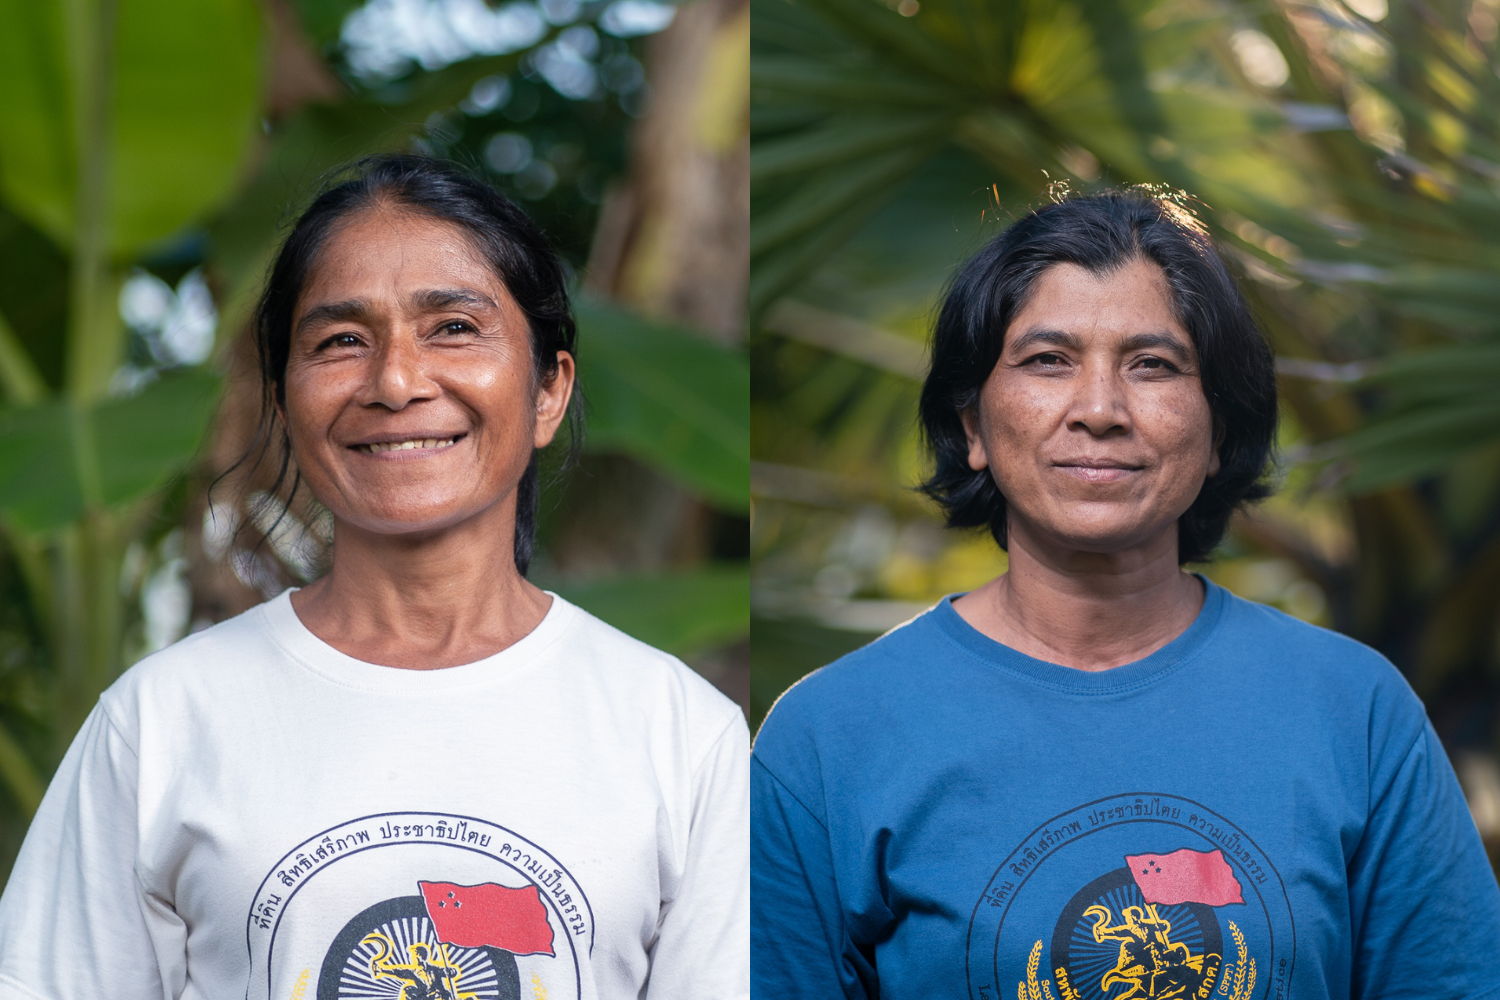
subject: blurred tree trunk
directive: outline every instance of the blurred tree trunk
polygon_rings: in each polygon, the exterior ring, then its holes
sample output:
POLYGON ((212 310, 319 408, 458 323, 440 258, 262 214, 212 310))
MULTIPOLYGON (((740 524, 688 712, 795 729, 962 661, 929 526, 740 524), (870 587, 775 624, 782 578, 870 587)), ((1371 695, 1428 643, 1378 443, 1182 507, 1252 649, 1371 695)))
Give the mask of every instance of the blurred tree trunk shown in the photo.
POLYGON ((631 178, 611 192, 603 209, 588 268, 587 287, 655 317, 688 323, 735 344, 743 339, 748 278, 749 172, 748 100, 749 8, 746 0, 698 0, 681 8, 672 26, 652 40, 647 70, 651 93, 647 112, 635 132, 631 178))
MULTIPOLYGON (((746 0, 698 0, 680 7, 671 27, 651 40, 646 67, 650 98, 633 137, 630 175, 607 194, 592 247, 585 284, 587 291, 611 298, 650 317, 684 323, 733 345, 744 342, 749 261, 749 7, 746 0)), ((749 534, 745 521, 717 514, 691 493, 635 462, 606 456, 589 456, 565 502, 573 529, 553 543, 552 553, 559 571, 592 573, 663 568, 740 554, 726 534, 749 534)), ((749 664, 747 643, 695 659, 695 666, 749 711, 749 664)), ((580 344, 586 374, 588 344, 580 344)))
POLYGON ((304 32, 295 11, 288 0, 262 0, 270 32, 268 111, 273 121, 283 119, 310 101, 335 101, 344 95, 344 89, 320 57, 304 32))

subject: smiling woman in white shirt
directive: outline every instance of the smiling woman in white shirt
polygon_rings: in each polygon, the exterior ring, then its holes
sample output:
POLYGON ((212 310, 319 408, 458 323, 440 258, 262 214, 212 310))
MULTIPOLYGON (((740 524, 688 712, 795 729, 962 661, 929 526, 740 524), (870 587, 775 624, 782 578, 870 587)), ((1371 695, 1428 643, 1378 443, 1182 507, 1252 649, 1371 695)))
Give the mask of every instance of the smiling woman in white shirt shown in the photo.
POLYGON ((272 270, 256 321, 269 435, 336 524, 333 567, 323 578, 146 658, 103 694, 45 795, 0 904, 0 998, 468 998, 742 997, 748 994, 748 734, 739 710, 678 660, 638 642, 527 581, 537 495, 536 456, 573 412, 575 333, 560 264, 533 223, 487 185, 432 159, 396 156, 363 161, 317 198, 293 227, 272 270))

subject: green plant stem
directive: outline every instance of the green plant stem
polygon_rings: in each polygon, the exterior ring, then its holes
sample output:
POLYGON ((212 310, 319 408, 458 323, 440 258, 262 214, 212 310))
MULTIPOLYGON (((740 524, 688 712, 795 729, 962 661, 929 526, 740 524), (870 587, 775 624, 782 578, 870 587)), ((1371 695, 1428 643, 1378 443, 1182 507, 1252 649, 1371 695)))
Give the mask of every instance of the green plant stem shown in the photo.
POLYGON ((36 620, 46 627, 52 622, 54 590, 49 546, 46 541, 7 526, 5 533, 5 540, 17 565, 28 593, 28 599, 36 620))
POLYGON ((109 230, 110 146, 114 40, 117 12, 117 0, 67 0, 73 48, 72 71, 76 84, 74 105, 76 164, 75 226, 70 294, 66 389, 75 402, 88 403, 104 397, 123 346, 123 330, 118 316, 108 254, 109 230))
POLYGON ((73 445, 73 454, 79 483, 84 500, 89 510, 99 510, 102 506, 102 491, 99 479, 98 451, 91 414, 86 405, 75 402, 67 408, 73 445))
POLYGON ((46 395, 47 387, 30 356, 4 317, 0 314, 0 384, 9 403, 15 406, 26 406, 39 402, 46 395))
POLYGON ((15 738, 6 727, 0 724, 0 777, 27 819, 34 815, 46 786, 35 766, 15 738))
POLYGON ((119 672, 124 608, 119 585, 124 546, 119 516, 92 510, 60 533, 56 553, 52 625, 54 660, 58 683, 54 757, 58 760, 101 694, 119 672))
POLYGON ((112 272, 109 256, 110 156, 117 0, 67 0, 72 46, 76 166, 76 189, 65 390, 71 405, 74 445, 87 509, 80 519, 60 532, 54 545, 50 625, 58 711, 54 731, 54 759, 59 759, 101 693, 118 671, 123 604, 118 582, 124 549, 119 516, 102 509, 89 408, 107 395, 110 379, 122 354, 124 339, 117 306, 118 276, 112 272))

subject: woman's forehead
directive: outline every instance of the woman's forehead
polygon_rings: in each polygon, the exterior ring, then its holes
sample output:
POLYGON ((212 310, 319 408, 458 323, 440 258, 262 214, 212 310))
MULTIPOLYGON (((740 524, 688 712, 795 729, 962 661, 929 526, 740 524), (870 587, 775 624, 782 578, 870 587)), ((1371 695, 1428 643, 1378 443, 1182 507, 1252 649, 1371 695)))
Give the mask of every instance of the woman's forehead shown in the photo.
POLYGON ((1161 269, 1154 263, 1137 258, 1108 271, 1098 272, 1069 262, 1049 266, 1034 282, 1022 307, 1014 314, 1005 335, 1008 349, 1018 347, 1042 334, 1075 342, 1099 340, 1101 336, 1113 341, 1151 336, 1181 340, 1185 346, 1191 346, 1191 339, 1178 318, 1171 290, 1161 269))
POLYGON ((456 224, 413 213, 374 209, 362 212, 331 233, 311 266, 296 308, 299 315, 325 302, 355 299, 398 302, 412 308, 441 308, 457 305, 500 305, 509 297, 502 281, 466 231, 456 224))

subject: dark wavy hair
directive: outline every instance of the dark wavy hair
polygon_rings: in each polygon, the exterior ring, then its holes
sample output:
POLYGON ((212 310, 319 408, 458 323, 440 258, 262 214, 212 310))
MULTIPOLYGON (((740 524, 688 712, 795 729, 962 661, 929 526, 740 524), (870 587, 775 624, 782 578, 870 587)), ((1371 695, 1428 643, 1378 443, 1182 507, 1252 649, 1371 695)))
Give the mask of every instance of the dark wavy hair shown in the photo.
MULTIPOLYGON (((277 413, 285 402, 285 381, 295 306, 330 236, 351 216, 379 206, 395 207, 457 226, 498 276, 528 319, 535 384, 546 383, 558 374, 557 351, 576 355, 576 327, 568 296, 564 267, 542 231, 515 205, 487 184, 452 163, 418 155, 383 155, 362 159, 337 172, 295 221, 274 262, 254 317, 262 395, 260 425, 247 456, 263 457, 274 444, 279 453, 274 495, 291 475, 293 497, 300 483, 300 473, 291 467, 290 438, 277 413)), ((517 488, 514 560, 520 574, 528 572, 534 547, 539 486, 535 451, 517 488)), ((569 453, 563 465, 575 455, 582 431, 578 392, 574 392, 568 411, 569 453)))
POLYGON ((920 413, 925 438, 935 458, 935 470, 920 488, 943 507, 949 527, 988 526, 1000 547, 1006 547, 1007 500, 989 470, 972 470, 961 414, 977 404, 981 390, 999 359, 1005 333, 1039 278, 1052 265, 1071 263, 1104 275, 1138 258, 1153 262, 1164 271, 1178 319, 1190 335, 1197 352, 1203 389, 1212 415, 1221 465, 1178 521, 1180 563, 1205 560, 1219 543, 1234 510, 1271 494, 1267 476, 1277 424, 1277 393, 1272 352, 1205 228, 1179 195, 1146 188, 1132 188, 1069 198, 1036 210, 1012 224, 963 265, 948 289, 935 326, 931 366, 921 394, 920 413))

